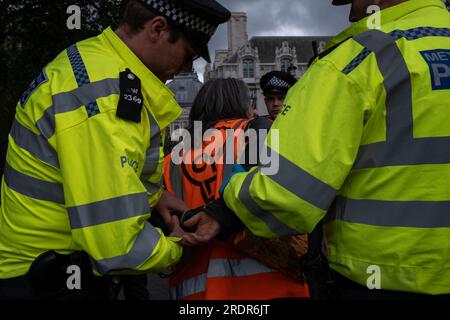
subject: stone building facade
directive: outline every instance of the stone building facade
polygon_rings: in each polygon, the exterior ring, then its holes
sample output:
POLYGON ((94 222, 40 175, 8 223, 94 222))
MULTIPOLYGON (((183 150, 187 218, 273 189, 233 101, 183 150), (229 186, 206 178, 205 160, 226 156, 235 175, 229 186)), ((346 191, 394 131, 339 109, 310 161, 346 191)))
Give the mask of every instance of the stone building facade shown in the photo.
POLYGON ((236 78, 241 79, 246 82, 249 88, 252 100, 256 103, 258 114, 263 115, 267 114, 263 96, 259 86, 259 82, 262 76, 268 72, 275 70, 280 70, 289 72, 299 79, 306 72, 309 61, 317 52, 321 52, 330 37, 283 37, 263 36, 253 37, 249 41, 247 31, 247 18, 246 14, 242 12, 232 13, 232 17, 228 23, 228 49, 221 49, 216 51, 214 63, 206 65, 204 77, 205 81, 215 78, 236 78))
POLYGON ((174 122, 170 124, 169 131, 172 132, 177 129, 186 127, 189 121, 189 114, 193 103, 197 94, 200 90, 203 85, 198 78, 198 74, 194 72, 192 73, 182 73, 175 76, 172 82, 167 85, 172 92, 174 92, 176 100, 182 108, 183 112, 181 116, 174 122))

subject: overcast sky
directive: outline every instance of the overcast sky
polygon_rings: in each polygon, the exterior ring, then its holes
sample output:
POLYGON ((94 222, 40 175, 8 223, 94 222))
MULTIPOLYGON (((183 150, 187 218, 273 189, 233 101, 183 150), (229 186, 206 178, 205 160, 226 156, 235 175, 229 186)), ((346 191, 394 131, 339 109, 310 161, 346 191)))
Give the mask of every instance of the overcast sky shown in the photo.
MULTIPOLYGON (((256 36, 331 36, 338 34, 342 30, 349 26, 348 19, 348 14, 350 6, 335 7, 331 5, 331 0, 217 0, 224 6, 232 12, 247 12, 247 31, 249 38, 256 36)), ((226 24, 220 26, 210 42, 211 59, 214 61, 215 49, 226 49, 228 45, 226 24)), ((202 81, 204 68, 206 62, 200 58, 194 65, 202 81)))

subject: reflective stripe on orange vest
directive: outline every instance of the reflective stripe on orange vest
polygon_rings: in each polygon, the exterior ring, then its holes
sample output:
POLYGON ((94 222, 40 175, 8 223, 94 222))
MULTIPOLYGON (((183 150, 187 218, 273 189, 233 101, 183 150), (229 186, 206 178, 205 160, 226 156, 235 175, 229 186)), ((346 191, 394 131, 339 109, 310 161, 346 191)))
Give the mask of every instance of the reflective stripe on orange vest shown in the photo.
POLYGON ((208 272, 186 280, 179 283, 173 288, 170 289, 171 298, 179 300, 187 298, 190 296, 205 292, 208 279, 223 277, 244 277, 253 276, 265 273, 277 272, 276 270, 272 269, 253 259, 238 259, 234 260, 228 259, 213 259, 209 261, 208 272))

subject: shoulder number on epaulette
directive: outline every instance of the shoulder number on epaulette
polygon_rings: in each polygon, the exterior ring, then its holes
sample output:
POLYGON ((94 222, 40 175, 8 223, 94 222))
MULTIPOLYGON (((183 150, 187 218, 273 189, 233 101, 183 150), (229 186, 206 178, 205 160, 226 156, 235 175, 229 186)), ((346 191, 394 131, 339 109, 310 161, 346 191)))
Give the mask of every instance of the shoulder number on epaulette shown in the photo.
POLYGON ((143 97, 141 89, 141 80, 134 74, 128 69, 125 71, 120 73, 120 95, 117 110, 116 116, 120 118, 134 122, 139 123, 141 122, 141 115, 143 104, 143 97))

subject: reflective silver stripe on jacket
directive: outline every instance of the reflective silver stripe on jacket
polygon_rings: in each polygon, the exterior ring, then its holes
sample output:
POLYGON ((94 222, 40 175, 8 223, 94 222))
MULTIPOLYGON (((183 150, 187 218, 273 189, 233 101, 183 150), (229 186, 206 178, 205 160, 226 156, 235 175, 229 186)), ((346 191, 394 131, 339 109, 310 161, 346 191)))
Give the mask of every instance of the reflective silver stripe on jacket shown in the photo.
MULTIPOLYGON (((337 190, 313 176, 296 165, 286 158, 279 154, 274 150, 268 147, 267 147, 272 155, 270 158, 274 158, 272 154, 276 154, 276 158, 279 162, 279 169, 276 174, 266 176, 298 197, 306 201, 323 210, 328 210, 335 197, 337 190)), ((264 167, 262 167, 260 172, 264 173, 264 167)))
POLYGON ((450 228, 450 201, 393 201, 348 199, 343 197, 337 197, 336 211, 328 218, 349 222, 357 223, 374 226, 385 227, 433 228, 450 228))
POLYGON ((94 267, 100 274, 105 275, 115 270, 134 269, 141 265, 149 259, 156 247, 161 236, 151 224, 145 221, 144 229, 140 232, 131 249, 127 254, 120 256, 99 260, 91 260, 94 267))
POLYGON ((157 171, 158 166, 160 157, 161 146, 162 142, 161 137, 161 130, 158 124, 151 113, 147 110, 148 115, 150 124, 150 142, 149 148, 146 153, 146 157, 145 162, 142 173, 140 178, 147 190, 151 194, 155 194, 161 189, 162 185, 162 179, 156 184, 150 182, 149 180, 153 174, 157 171))
POLYGON ((57 154, 55 150, 51 146, 48 141, 45 137, 41 135, 37 135, 32 131, 24 126, 18 121, 14 120, 11 131, 11 135, 15 143, 21 148, 29 152, 33 156, 47 164, 51 165, 56 168, 59 168, 59 162, 57 154))
POLYGON ((67 208, 72 229, 84 228, 107 223, 114 222, 130 218, 144 215, 150 213, 147 194, 145 193, 137 193, 97 202, 84 205, 67 208))
POLYGON ((47 139, 51 138, 55 131, 55 115, 68 112, 73 111, 97 99, 120 93, 119 79, 111 78, 83 85, 83 86, 68 92, 65 92, 57 94, 52 97, 53 104, 51 107, 47 108, 44 114, 36 123, 36 124, 43 136, 47 139))
POLYGON ((255 170, 247 175, 241 187, 239 194, 239 198, 241 203, 245 205, 249 212, 259 219, 263 221, 272 232, 280 236, 289 235, 294 235, 299 233, 295 230, 286 225, 285 223, 277 219, 277 217, 271 213, 266 211, 259 206, 253 199, 250 194, 250 185, 255 175, 259 171, 255 170))
MULTIPOLYGON (((409 41, 420 39, 426 37, 450 37, 450 28, 417 27, 410 29, 406 30, 395 30, 389 33, 390 36, 396 40, 403 38, 407 39, 409 41)), ((372 53, 368 48, 364 48, 343 70, 343 73, 348 74, 354 70, 372 53)))
POLYGON ((16 192, 34 199, 54 202, 60 204, 64 204, 65 202, 63 187, 61 184, 43 181, 20 172, 11 167, 6 162, 5 167, 4 175, 5 181, 9 188, 10 188, 16 192))
MULTIPOLYGON (((395 40, 403 37, 412 40, 441 31, 431 28, 433 30, 415 29, 410 32, 397 30, 389 35, 377 30, 371 30, 355 37, 356 41, 369 50, 374 52, 379 69, 384 78, 384 83, 386 94, 386 141, 361 146, 353 169, 376 168, 390 166, 401 166, 431 164, 450 164, 450 137, 413 138, 412 89, 411 75, 406 62, 395 40)), ((361 224, 384 227, 437 228, 450 228, 450 201, 394 201, 359 199, 349 199, 339 196, 336 200, 336 210, 332 213, 334 219, 361 224)))
POLYGON ((175 288, 171 288, 170 292, 171 298, 179 300, 192 295, 205 292, 208 279, 210 278, 225 277, 238 277, 253 276, 265 273, 272 273, 278 271, 268 267, 254 259, 213 259, 209 261, 208 274, 203 274, 183 281, 177 284, 175 288))
POLYGON ((379 167, 430 164, 443 164, 450 163, 450 137, 413 138, 412 92, 411 75, 405 60, 393 37, 378 30, 371 30, 355 37, 357 42, 375 53, 379 69, 384 78, 384 84, 386 92, 386 141, 361 146, 353 169, 377 168, 379 167))

